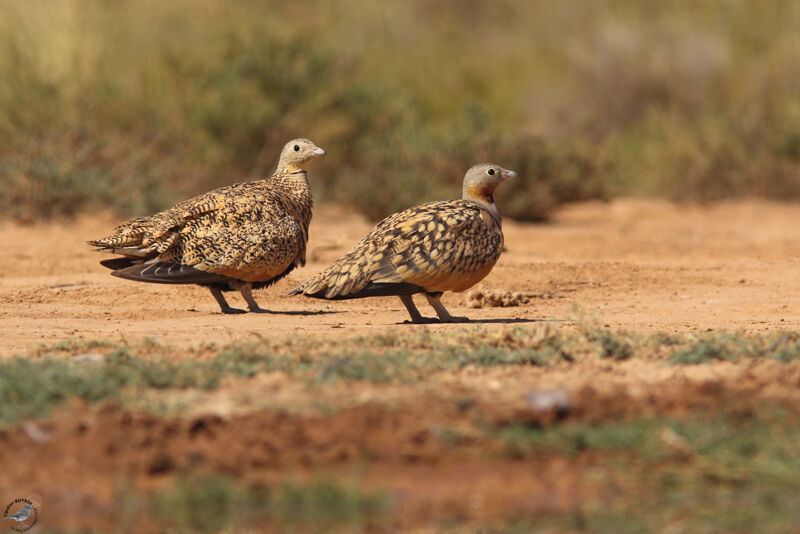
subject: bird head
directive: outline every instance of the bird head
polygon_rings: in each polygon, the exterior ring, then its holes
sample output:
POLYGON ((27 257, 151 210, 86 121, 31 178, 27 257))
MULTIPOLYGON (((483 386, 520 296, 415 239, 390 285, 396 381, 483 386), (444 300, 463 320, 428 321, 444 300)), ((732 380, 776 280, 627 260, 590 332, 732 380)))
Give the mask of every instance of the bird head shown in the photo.
POLYGON ((281 153, 279 161, 278 168, 287 170, 290 172, 304 171, 312 160, 321 155, 326 153, 323 149, 318 147, 311 141, 307 139, 300 138, 289 141, 284 147, 281 153))
POLYGON ((464 177, 462 198, 481 201, 493 204, 494 202, 492 195, 496 187, 503 181, 508 178, 517 176, 516 172, 501 167, 495 164, 484 163, 475 165, 468 170, 464 177))

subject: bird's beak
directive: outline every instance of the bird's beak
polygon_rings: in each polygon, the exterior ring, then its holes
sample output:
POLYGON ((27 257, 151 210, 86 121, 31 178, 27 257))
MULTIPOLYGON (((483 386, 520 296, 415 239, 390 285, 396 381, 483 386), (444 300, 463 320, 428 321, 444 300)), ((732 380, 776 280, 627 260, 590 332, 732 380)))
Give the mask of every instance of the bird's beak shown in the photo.
POLYGON ((504 179, 516 177, 517 176, 516 172, 511 170, 503 169, 502 174, 502 176, 504 179))
POLYGON ((325 155, 326 153, 326 151, 321 148, 317 147, 312 152, 313 154, 320 155, 325 155))

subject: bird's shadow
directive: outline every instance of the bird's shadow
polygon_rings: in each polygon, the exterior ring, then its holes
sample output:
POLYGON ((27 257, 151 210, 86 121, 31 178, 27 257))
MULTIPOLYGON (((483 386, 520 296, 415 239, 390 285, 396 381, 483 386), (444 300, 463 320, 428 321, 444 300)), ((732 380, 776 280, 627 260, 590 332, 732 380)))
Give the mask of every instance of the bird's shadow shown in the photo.
POLYGON ((546 322, 563 322, 567 319, 544 319, 512 318, 499 318, 495 319, 477 319, 460 322, 454 322, 446 323, 435 319, 421 323, 412 323, 408 321, 400 322, 394 324, 441 324, 458 325, 481 324, 524 324, 546 322))
POLYGON ((308 316, 323 315, 343 313, 340 311, 336 311, 332 310, 328 311, 322 310, 315 311, 301 310, 297 310, 295 311, 270 311, 267 313, 295 316, 308 316))
POLYGON ((276 315, 299 316, 309 316, 333 314, 341 313, 343 312, 334 310, 328 311, 322 310, 314 311, 302 310, 282 311, 261 309, 261 311, 251 311, 241 310, 242 313, 227 314, 220 312, 215 313, 219 315, 231 315, 235 316, 242 315, 276 315))
POLYGON ((494 319, 479 319, 471 320, 463 324, 522 324, 544 322, 548 322, 550 321, 545 319, 513 318, 498 318, 494 319))

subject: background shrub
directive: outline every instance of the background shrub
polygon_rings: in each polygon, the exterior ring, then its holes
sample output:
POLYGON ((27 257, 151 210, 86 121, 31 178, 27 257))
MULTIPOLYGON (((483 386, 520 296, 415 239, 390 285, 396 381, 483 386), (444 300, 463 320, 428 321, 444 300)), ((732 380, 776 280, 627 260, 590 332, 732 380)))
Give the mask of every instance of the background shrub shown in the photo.
POLYGON ((277 2, 199 0, 106 2, 99 0, 8 0, 0 4, 0 201, 4 215, 29 220, 109 207, 124 217, 160 209, 179 199, 223 184, 268 175, 283 143, 293 136, 309 136, 330 154, 314 166, 312 178, 317 199, 350 204, 374 219, 415 203, 457 196, 464 171, 473 163, 491 160, 521 173, 496 196, 505 215, 528 220, 545 219, 558 203, 621 194, 644 194, 699 201, 749 195, 786 199, 800 197, 800 5, 789 0, 711 2, 622 0, 561 2, 533 1, 363 2, 352 0, 277 2))

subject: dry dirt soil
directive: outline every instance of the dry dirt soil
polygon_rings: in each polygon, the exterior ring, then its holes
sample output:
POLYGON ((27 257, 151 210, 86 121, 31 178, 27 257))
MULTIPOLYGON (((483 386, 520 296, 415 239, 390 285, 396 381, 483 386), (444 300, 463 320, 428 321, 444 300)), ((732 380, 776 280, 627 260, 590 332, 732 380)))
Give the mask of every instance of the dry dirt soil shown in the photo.
MULTIPOLYGON (((797 404, 800 366, 767 361, 757 365, 724 362, 700 367, 666 367, 635 360, 625 362, 587 361, 550 368, 467 368, 427 378, 423 384, 385 385, 347 383, 315 392, 279 373, 226 382, 221 390, 191 397, 183 417, 165 418, 123 407, 68 406, 35 429, 48 437, 12 429, 0 433, 0 498, 30 491, 46 502, 42 523, 78 528, 110 521, 112 494, 123 483, 146 489, 168 484, 172 475, 202 469, 261 484, 326 472, 352 476, 355 464, 366 488, 388 489, 400 496, 396 528, 421 528, 440 517, 479 520, 573 507, 588 495, 603 496, 610 490, 581 475, 607 461, 590 453, 571 457, 513 459, 478 451, 496 446, 476 436, 448 449, 436 437, 438 428, 460 428, 464 437, 477 433, 473 421, 536 417, 524 411, 526 391, 563 386, 570 393, 574 418, 596 421, 628 415, 681 413, 734 399, 755 408, 764 397, 797 404), (321 397, 337 409, 327 415, 315 407, 321 397), (461 398, 473 399, 466 416, 461 398)), ((493 333, 522 324, 546 324, 568 329, 584 315, 614 330, 677 332, 719 330, 759 332, 800 327, 800 205, 749 201, 702 206, 635 200, 567 206, 549 224, 504 223, 507 249, 493 271, 473 294, 445 294, 443 301, 453 315, 467 315, 493 333)), ((207 342, 222 344, 251 337, 320 336, 341 338, 388 331, 455 331, 464 325, 408 325, 399 298, 330 302, 286 296, 287 291, 341 255, 372 227, 366 220, 336 207, 322 206, 312 222, 308 265, 255 297, 271 314, 222 315, 207 289, 141 284, 111 278, 84 241, 107 234, 116 222, 110 215, 32 226, 0 223, 5 251, 0 258, 0 355, 7 357, 68 338, 123 340, 134 342, 146 336, 179 349, 207 342)), ((420 298, 418 305, 425 315, 434 313, 420 298)), ((243 306, 239 296, 231 294, 232 305, 243 306)))
MULTIPOLYGON (((529 303, 517 307, 469 309, 464 295, 446 294, 443 299, 451 313, 490 323, 513 319, 533 321, 570 319, 575 304, 593 311, 613 328, 671 331, 723 328, 752 331, 800 327, 800 206, 757 202, 723 204, 712 207, 678 206, 660 202, 620 201, 609 204, 591 203, 566 208, 549 224, 538 225, 504 222, 507 249, 491 274, 480 285, 490 290, 529 293, 529 303)), ((318 209, 311 226, 308 264, 272 287, 255 293, 256 299, 274 314, 223 316, 207 289, 141 284, 116 279, 97 263, 102 254, 92 253, 84 241, 108 233, 117 221, 110 217, 85 219, 72 223, 21 226, 2 222, 0 230, 5 246, 0 261, 0 354, 11 355, 38 343, 51 343, 69 337, 118 340, 149 336, 174 345, 191 345, 208 339, 218 342, 241 339, 251 334, 276 337, 290 334, 342 336, 396 329, 428 328, 446 331, 454 326, 410 326, 400 324, 408 317, 398 298, 383 298, 342 302, 327 302, 286 296, 286 292, 337 258, 372 227, 366 220, 335 208, 318 209)), ((232 305, 244 306, 239 297, 230 292, 232 305)), ((433 314, 422 298, 419 308, 433 314)))

